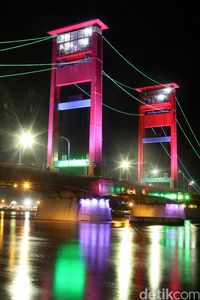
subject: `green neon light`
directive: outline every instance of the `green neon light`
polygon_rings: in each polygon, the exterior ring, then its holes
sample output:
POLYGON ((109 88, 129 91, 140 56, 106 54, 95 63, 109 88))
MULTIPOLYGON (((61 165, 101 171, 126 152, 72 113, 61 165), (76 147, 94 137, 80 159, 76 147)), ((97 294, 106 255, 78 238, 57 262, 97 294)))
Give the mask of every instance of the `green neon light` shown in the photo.
POLYGON ((35 40, 31 42, 20 45, 10 47, 2 49, 0 49, 0 52, 6 51, 19 48, 31 45, 45 41, 53 38, 53 36, 48 36, 37 40, 35 40))
POLYGON ((121 192, 121 189, 118 185, 116 188, 116 192, 119 193, 121 192))
POLYGON ((89 159, 74 159, 70 160, 64 160, 56 161, 54 162, 54 166, 59 168, 72 167, 85 167, 89 166, 89 159))
POLYGON ((112 185, 110 189, 112 194, 113 192, 114 194, 114 190, 115 191, 113 186, 112 185))
POLYGON ((49 68, 45 69, 47 68, 33 71, 22 72, 10 74, 6 74, 0 75, 0 78, 12 77, 25 75, 39 73, 49 71, 57 68, 49 68))
POLYGON ((191 198, 189 194, 186 194, 185 196, 185 200, 190 200, 190 198, 191 198))
POLYGON ((37 40, 41 40, 49 36, 43 36, 41 37, 31 38, 16 40, 2 41, 0 43, 1 44, 15 43, 19 43, 29 41, 37 40))
MULTIPOLYGON (((104 106, 116 112, 127 115, 134 116, 138 116, 141 114, 135 114, 119 110, 108 105, 104 103, 103 102, 103 106, 104 106)), ((76 87, 87 95, 90 96, 90 94, 86 92, 86 91, 76 84, 74 84, 76 87)))
POLYGON ((182 193, 178 193, 177 196, 178 196, 178 200, 183 200, 183 198, 184 198, 182 193))
POLYGON ((191 195, 188 193, 183 193, 179 192, 175 193, 176 192, 172 193, 166 192, 168 193, 162 192, 152 192, 148 193, 149 196, 160 197, 172 200, 180 200, 187 201, 191 200, 191 195))

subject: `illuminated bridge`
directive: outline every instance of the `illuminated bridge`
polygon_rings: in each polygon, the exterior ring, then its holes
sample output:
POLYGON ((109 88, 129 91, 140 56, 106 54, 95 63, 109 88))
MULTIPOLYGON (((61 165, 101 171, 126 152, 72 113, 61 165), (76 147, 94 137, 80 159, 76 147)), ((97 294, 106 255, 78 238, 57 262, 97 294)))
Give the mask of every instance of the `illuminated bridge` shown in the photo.
POLYGON ((139 186, 133 183, 114 179, 95 176, 67 175, 61 172, 49 171, 45 171, 32 167, 26 167, 18 164, 0 163, 0 185, 12 188, 22 188, 39 192, 41 195, 41 203, 37 215, 37 219, 77 220, 98 221, 107 221, 111 220, 109 201, 110 197, 118 195, 122 197, 126 195, 133 199, 135 204, 133 210, 140 206, 140 212, 144 213, 143 208, 141 211, 141 204, 145 209, 154 206, 154 211, 159 207, 166 208, 171 211, 174 209, 178 212, 182 211, 184 207, 198 207, 200 200, 200 196, 186 192, 167 190, 163 190, 153 187, 149 187, 139 186))
MULTIPOLYGON (((22 187, 40 192, 42 198, 37 215, 38 219, 106 221, 111 220, 109 199, 115 195, 130 197, 134 203, 130 220, 171 219, 185 220, 186 216, 186 211, 194 207, 197 215, 200 195, 176 189, 178 179, 176 105, 176 90, 179 86, 175 83, 167 83, 137 88, 139 96, 138 157, 137 163, 138 183, 135 183, 102 176, 103 157, 102 153, 103 127, 102 109, 103 101, 103 87, 102 83, 103 67, 103 40, 102 31, 109 29, 99 18, 53 30, 47 33, 52 37, 52 65, 55 67, 51 69, 47 148, 47 157, 46 161, 48 169, 42 170, 33 167, 28 168, 21 165, 22 153, 25 148, 24 142, 20 141, 19 164, 12 164, 0 163, 0 185, 8 187, 22 187), (84 147, 80 154, 82 159, 75 159, 70 152, 70 145, 71 135, 75 135, 62 121, 71 110, 74 114, 85 109, 89 109, 88 128, 88 138, 84 147), (149 168, 145 165, 146 155, 146 149, 149 144, 159 145, 168 142, 170 147, 168 172, 171 176, 148 176, 149 168), (167 184, 168 188, 152 187, 156 184, 167 184), (62 145, 61 141, 67 142, 67 149, 62 145), (80 95, 75 91, 75 87, 79 89, 80 95)), ((77 146, 81 149, 81 140, 77 146)))
POLYGON ((121 182, 108 178, 104 178, 99 176, 67 175, 61 172, 50 171, 50 170, 45 171, 32 167, 26 167, 18 164, 0 163, 0 185, 5 187, 14 188, 23 188, 23 189, 36 191, 41 194, 41 203, 37 215, 38 219, 76 220, 100 220, 104 221, 111 220, 109 201, 108 197, 112 194, 130 194, 134 192, 134 186, 129 182, 121 182))

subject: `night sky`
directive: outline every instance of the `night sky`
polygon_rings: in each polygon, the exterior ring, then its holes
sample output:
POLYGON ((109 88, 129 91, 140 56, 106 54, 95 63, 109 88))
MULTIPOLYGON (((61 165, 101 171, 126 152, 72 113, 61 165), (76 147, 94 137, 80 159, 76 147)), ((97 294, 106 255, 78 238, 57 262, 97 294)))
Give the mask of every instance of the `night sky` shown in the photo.
MULTIPOLYGON (((180 7, 173 1, 147 2, 132 3, 133 8, 129 7, 131 2, 124 1, 111 5, 95 4, 87 2, 72 4, 72 1, 56 2, 57 8, 49 4, 45 6, 34 1, 34 5, 29 2, 25 5, 7 3, 1 13, 0 23, 1 27, 0 41, 13 40, 46 36, 48 31, 61 27, 97 18, 101 19, 110 29, 102 32, 107 40, 121 52, 130 62, 147 75, 159 82, 165 83, 174 82, 181 86, 177 91, 177 96, 181 105, 196 136, 199 140, 199 105, 198 88, 199 80, 198 76, 199 56, 199 20, 197 7, 188 6, 182 3, 180 7)), ((46 141, 47 133, 50 72, 46 72, 32 75, 10 77, 6 78, 0 78, 0 124, 1 128, 0 145, 0 160, 17 160, 16 149, 13 149, 13 136, 7 132, 16 132, 20 127, 20 123, 24 127, 29 126, 34 121, 33 131, 40 132, 38 139, 42 145, 37 147, 35 159, 38 164, 44 161, 46 153, 46 141)), ((137 140, 138 118, 117 113, 103 108, 103 154, 106 161, 111 162, 119 160, 121 154, 131 160, 137 161, 137 140)), ((104 42, 104 69, 110 76, 119 81, 134 88, 154 84, 149 80, 141 75, 124 61, 104 42)), ((34 45, 9 51, 0 52, 0 64, 25 63, 51 63, 51 40, 34 45)), ((108 79, 103 78, 103 102, 122 111, 138 113, 138 103, 133 99, 125 94, 108 79)), ((193 178, 199 181, 199 159, 178 127, 178 155, 193 178)), ((179 109, 177 107, 177 117, 188 137, 199 154, 199 147, 191 133, 179 109)), ((37 70, 34 68, 0 67, 0 75, 37 70)), ((167 161, 166 154, 158 155, 153 150, 151 165, 161 166, 163 161, 167 161)), ((80 123, 74 122, 74 132, 80 133, 80 123)), ((75 154, 79 154, 76 149, 77 141, 71 146, 75 154)), ((13 46, 15 44, 1 44, 0 49, 13 46)), ((133 91, 134 96, 139 95, 133 91)))

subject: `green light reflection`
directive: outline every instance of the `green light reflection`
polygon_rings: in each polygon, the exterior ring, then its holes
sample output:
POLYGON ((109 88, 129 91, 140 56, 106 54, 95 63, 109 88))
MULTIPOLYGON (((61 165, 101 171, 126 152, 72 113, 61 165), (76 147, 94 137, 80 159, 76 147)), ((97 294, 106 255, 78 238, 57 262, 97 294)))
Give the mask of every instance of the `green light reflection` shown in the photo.
POLYGON ((71 244, 66 244, 61 246, 58 250, 55 268, 54 285, 53 287, 55 299, 63 300, 66 299, 77 299, 75 300, 83 299, 85 286, 85 263, 82 257, 81 249, 79 245, 74 243, 69 243, 71 244))
POLYGON ((191 226, 190 221, 185 221, 185 246, 184 257, 185 275, 185 279, 187 283, 190 283, 191 281, 190 273, 191 271, 191 251, 190 247, 191 243, 191 233, 192 235, 190 224, 191 226))
MULTIPOLYGON (((190 221, 185 220, 185 225, 182 227, 174 227, 166 226, 165 232, 166 242, 166 261, 169 260, 173 261, 174 266, 175 264, 179 271, 179 277, 181 278, 177 278, 177 280, 182 281, 188 284, 191 284, 192 279, 191 275, 193 263, 191 259, 191 250, 192 242, 195 238, 195 232, 193 232, 192 227, 190 221)), ((169 271, 172 266, 172 265, 171 265, 170 267, 169 265, 169 271)), ((194 247, 195 249, 195 244, 194 247)), ((194 254, 194 249, 193 252, 194 254)))

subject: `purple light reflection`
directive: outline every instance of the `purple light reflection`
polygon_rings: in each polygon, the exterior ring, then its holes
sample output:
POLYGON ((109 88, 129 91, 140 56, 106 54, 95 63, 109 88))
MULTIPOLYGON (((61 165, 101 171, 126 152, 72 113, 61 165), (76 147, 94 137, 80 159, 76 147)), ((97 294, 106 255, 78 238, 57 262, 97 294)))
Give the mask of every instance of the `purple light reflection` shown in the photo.
POLYGON ((106 200, 102 198, 100 199, 95 198, 89 199, 85 199, 81 198, 80 201, 79 209, 78 214, 78 220, 85 221, 92 221, 96 222, 101 221, 111 221, 111 215, 109 201, 107 198, 106 200))
POLYGON ((109 253, 110 239, 110 233, 111 225, 110 223, 100 224, 84 223, 80 223, 79 226, 79 235, 80 243, 82 247, 83 253, 88 263, 90 268, 96 273, 101 274, 107 267, 109 253))

